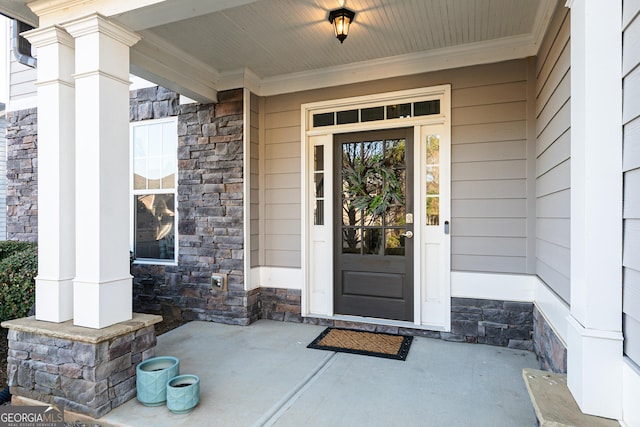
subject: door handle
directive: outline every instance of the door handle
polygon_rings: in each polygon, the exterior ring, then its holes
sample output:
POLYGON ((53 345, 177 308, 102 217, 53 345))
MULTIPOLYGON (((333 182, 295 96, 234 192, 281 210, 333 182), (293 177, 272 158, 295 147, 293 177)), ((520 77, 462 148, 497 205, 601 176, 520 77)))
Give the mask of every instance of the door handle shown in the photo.
POLYGON ((400 236, 411 239, 412 237, 413 239, 414 233, 411 231, 409 230, 404 233, 400 234, 400 236))

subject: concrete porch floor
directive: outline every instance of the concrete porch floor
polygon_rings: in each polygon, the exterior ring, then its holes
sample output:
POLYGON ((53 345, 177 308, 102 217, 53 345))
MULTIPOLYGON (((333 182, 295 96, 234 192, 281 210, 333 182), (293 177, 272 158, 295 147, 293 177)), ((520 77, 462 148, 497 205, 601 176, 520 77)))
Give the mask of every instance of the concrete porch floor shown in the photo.
POLYGON ((134 399, 117 408, 98 421, 104 426, 359 426, 534 426, 535 414, 522 379, 522 368, 538 366, 534 354, 526 351, 474 344, 455 343, 420 337, 415 338, 405 362, 305 348, 325 327, 261 320, 250 326, 244 327, 202 322, 192 322, 159 336, 156 354, 179 357, 181 373, 197 374, 201 380, 201 402, 192 412, 182 415, 173 414, 165 407, 145 407, 134 399))

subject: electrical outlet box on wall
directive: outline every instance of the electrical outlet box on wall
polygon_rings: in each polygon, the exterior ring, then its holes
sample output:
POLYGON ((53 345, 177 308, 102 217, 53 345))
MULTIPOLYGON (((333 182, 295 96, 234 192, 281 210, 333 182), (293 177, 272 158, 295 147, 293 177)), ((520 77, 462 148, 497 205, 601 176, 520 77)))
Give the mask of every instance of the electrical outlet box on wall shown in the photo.
POLYGON ((226 291, 227 289, 227 274, 225 273, 212 273, 211 280, 211 289, 214 291, 226 291))

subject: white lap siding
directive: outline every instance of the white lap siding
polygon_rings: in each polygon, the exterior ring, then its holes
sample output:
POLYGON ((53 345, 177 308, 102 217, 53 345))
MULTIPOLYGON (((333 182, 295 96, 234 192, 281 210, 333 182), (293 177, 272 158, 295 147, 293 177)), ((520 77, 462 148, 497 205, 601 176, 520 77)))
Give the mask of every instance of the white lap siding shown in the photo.
POLYGON ((624 137, 623 166, 624 188, 624 209, 623 214, 624 224, 623 275, 623 316, 624 346, 625 354, 640 366, 640 15, 640 2, 625 1, 623 21, 623 76, 624 98, 623 111, 624 137))
POLYGON ((536 273, 549 287, 567 303, 570 299, 570 145, 571 141, 570 122, 570 11, 561 4, 557 9, 550 27, 538 53, 536 77, 536 260, 536 273))
POLYGON ((527 273, 527 258, 535 256, 528 248, 527 223, 534 220, 532 210, 528 208, 534 196, 527 191, 527 180, 535 177, 528 176, 526 163, 527 155, 527 141, 527 104, 528 61, 524 59, 493 64, 456 69, 338 87, 267 97, 264 104, 264 137, 260 144, 264 147, 264 199, 259 202, 264 204, 264 253, 265 265, 283 267, 301 267, 300 150, 300 105, 305 103, 445 84, 452 84, 452 266, 454 270, 489 272, 527 273))

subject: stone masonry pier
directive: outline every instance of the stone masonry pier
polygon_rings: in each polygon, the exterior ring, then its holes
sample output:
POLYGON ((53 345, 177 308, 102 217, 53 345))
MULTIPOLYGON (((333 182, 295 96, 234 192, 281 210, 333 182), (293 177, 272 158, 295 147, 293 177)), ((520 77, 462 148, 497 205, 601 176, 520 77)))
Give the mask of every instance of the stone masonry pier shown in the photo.
POLYGON ((8 328, 8 381, 15 405, 19 404, 22 397, 95 418, 99 418, 136 395, 136 364, 155 355, 156 339, 154 325, 162 320, 162 316, 134 313, 133 319, 100 329, 93 329, 75 326, 69 321, 62 323, 43 322, 31 317, 2 322, 2 327, 8 328))

